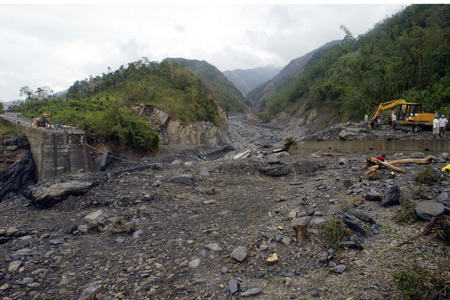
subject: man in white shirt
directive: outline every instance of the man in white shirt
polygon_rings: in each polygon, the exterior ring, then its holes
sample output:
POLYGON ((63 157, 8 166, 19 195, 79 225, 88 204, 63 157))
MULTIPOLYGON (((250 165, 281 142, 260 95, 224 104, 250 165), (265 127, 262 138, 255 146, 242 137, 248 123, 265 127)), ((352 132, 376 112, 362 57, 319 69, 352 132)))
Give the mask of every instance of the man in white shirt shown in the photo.
POLYGON ((440 127, 440 123, 438 117, 439 116, 435 116, 435 119, 433 121, 433 137, 436 138, 439 136, 440 127))
POLYGON ((440 131, 440 135, 443 136, 446 134, 446 128, 448 121, 445 117, 443 114, 439 120, 440 131))

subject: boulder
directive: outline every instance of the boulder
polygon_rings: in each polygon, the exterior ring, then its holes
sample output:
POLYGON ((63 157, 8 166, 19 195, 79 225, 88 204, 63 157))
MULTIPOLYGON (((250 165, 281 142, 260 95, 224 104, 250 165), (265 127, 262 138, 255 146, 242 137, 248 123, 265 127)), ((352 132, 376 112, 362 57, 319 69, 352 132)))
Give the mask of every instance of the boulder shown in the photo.
POLYGON ((448 204, 450 199, 449 198, 448 194, 447 192, 443 192, 437 196, 436 199, 439 202, 444 204, 448 204))
POLYGON ((285 165, 281 164, 273 164, 275 165, 270 165, 261 167, 259 170, 260 173, 264 175, 275 177, 283 176, 288 174, 290 171, 289 167, 285 165))
POLYGON ((176 175, 170 178, 169 178, 168 182, 182 184, 188 185, 192 185, 193 183, 193 177, 190 175, 184 174, 180 174, 182 175, 176 175))
POLYGON ((383 196, 381 203, 381 205, 386 207, 400 204, 400 188, 397 186, 393 186, 389 188, 383 196))
POLYGON ((429 221, 434 217, 444 214, 445 210, 445 206, 441 203, 428 201, 423 201, 418 203, 415 207, 415 211, 418 216, 426 221, 429 221))
POLYGON ((105 171, 108 166, 112 163, 114 159, 110 152, 107 152, 99 158, 97 159, 95 159, 95 166, 96 170, 103 171, 105 171))
POLYGON ((343 216, 343 220, 347 227, 355 231, 357 231, 365 235, 366 231, 362 225, 360 224, 350 216, 348 214, 344 213, 343 216))
POLYGON ((92 186, 94 184, 91 182, 81 182, 76 180, 57 183, 47 186, 43 185, 38 185, 30 187, 26 193, 27 198, 28 198, 39 208, 48 208, 65 199, 71 196, 77 196, 85 194, 92 186))
POLYGON ((24 155, 21 156, 19 160, 15 162, 12 166, 4 172, 0 172, 0 203, 2 198, 10 192, 20 192, 24 190, 29 186, 35 184, 35 175, 36 171, 34 163, 31 152, 27 151, 24 155))
POLYGON ((302 174, 307 174, 315 172, 319 167, 319 166, 316 162, 305 160, 303 161, 298 161, 295 165, 295 169, 297 173, 302 174))
POLYGON ((374 224, 375 224, 375 221, 370 217, 366 214, 360 210, 355 208, 351 208, 347 210, 347 214, 348 213, 352 215, 362 221, 367 223, 374 224))

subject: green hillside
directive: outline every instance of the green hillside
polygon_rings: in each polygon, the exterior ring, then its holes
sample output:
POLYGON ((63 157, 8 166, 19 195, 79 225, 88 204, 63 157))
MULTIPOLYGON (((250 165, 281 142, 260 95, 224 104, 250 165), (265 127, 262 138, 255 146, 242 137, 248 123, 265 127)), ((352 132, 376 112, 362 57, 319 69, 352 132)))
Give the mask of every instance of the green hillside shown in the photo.
POLYGON ((156 148, 159 142, 157 133, 148 126, 145 119, 137 117, 129 107, 133 104, 148 104, 156 106, 168 112, 170 116, 183 122, 209 121, 220 127, 224 124, 219 114, 217 101, 201 78, 191 70, 173 62, 158 62, 140 61, 129 63, 127 67, 121 67, 115 71, 110 71, 106 74, 75 82, 68 90, 67 99, 58 98, 54 99, 45 98, 41 99, 31 96, 27 100, 20 108, 24 115, 31 117, 38 116, 43 112, 50 112, 53 122, 77 126, 91 136, 102 136, 111 142, 143 150, 150 150, 156 148))
POLYGON ((215 67, 205 61, 194 60, 190 60, 182 58, 166 58, 164 61, 174 62, 190 69, 197 73, 204 81, 207 86, 220 101, 220 105, 228 111, 236 111, 243 112, 245 107, 245 100, 241 92, 235 87, 233 83, 226 78, 224 74, 215 67))
POLYGON ((331 48, 316 52, 303 72, 291 82, 265 101, 265 108, 268 114, 272 116, 281 111, 297 112, 300 108, 306 113, 314 108, 320 111, 332 111, 334 117, 341 121, 354 120, 361 120, 365 113, 371 113, 379 103, 395 99, 405 99, 410 102, 418 102, 423 104, 425 110, 430 112, 436 109, 450 114, 450 5, 413 5, 407 7, 402 11, 378 24, 364 35, 355 38, 347 28, 341 27, 347 34, 342 43, 331 48))

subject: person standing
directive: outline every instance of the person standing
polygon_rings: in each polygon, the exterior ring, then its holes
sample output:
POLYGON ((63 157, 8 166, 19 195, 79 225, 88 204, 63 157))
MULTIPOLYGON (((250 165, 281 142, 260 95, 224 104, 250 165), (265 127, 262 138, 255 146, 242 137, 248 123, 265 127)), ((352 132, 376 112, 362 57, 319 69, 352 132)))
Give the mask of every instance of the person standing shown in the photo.
POLYGON ((366 113, 364 118, 364 122, 367 123, 368 123, 368 114, 366 113))
POLYGON ((435 116, 435 119, 433 121, 433 137, 436 138, 439 136, 440 127, 440 123, 438 117, 439 116, 435 116))
POLYGON ((440 136, 444 136, 446 133, 446 128, 448 121, 445 117, 445 115, 442 115, 440 119, 439 118, 440 133, 439 131, 440 135, 440 136))

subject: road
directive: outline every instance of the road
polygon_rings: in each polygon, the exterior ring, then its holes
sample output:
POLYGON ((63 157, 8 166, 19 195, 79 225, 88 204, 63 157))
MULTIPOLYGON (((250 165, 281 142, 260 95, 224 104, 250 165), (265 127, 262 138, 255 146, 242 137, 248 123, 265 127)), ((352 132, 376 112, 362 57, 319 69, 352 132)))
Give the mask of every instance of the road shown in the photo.
MULTIPOLYGON (((29 128, 32 124, 32 120, 29 118, 23 116, 19 113, 9 112, 7 112, 2 115, 0 115, 0 117, 13 122, 18 123, 24 126, 27 126, 27 121, 29 125, 29 128)), ((38 127, 34 129, 36 129, 51 132, 63 132, 64 130, 68 130, 71 132, 83 133, 84 132, 76 129, 77 128, 73 128, 55 129, 47 129, 44 127, 38 127)))

